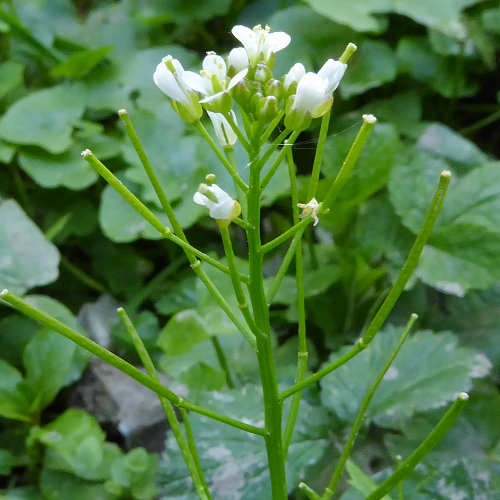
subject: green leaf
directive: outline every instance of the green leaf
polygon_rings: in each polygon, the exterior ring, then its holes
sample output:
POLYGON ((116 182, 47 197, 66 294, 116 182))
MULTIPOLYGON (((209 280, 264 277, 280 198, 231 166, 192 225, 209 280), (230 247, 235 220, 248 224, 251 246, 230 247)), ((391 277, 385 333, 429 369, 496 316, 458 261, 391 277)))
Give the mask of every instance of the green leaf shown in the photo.
MULTIPOLYGON (((221 499, 240 498, 247 500, 266 500, 270 498, 270 489, 267 459, 264 442, 261 438, 252 438, 238 430, 224 426, 207 418, 192 415, 191 422, 202 467, 213 498, 221 499)), ((327 414, 319 407, 314 407, 303 400, 301 407, 294 437, 289 450, 287 465, 287 477, 290 492, 297 487, 298 482, 305 477, 307 468, 315 464, 322 456, 328 447, 327 432, 329 422, 327 414)), ((261 389, 254 386, 246 386, 241 389, 221 391, 210 393, 204 405, 234 418, 238 418, 255 425, 260 425, 264 418, 261 389)), ((161 459, 158 480, 161 499, 194 500, 197 496, 186 488, 187 470, 177 449, 177 445, 172 439, 168 439, 166 453, 161 459)))
POLYGON ((438 123, 434 123, 427 126, 423 131, 417 142, 417 147, 430 152, 440 157, 451 160, 458 163, 470 166, 476 166, 487 161, 488 157, 473 143, 443 124, 438 123))
POLYGON ((214 391, 223 389, 226 385, 226 378, 225 374, 222 370, 214 368, 206 363, 202 362, 199 362, 186 371, 181 374, 179 378, 180 382, 185 384, 193 391, 214 391))
MULTIPOLYGON (((442 332, 435 334, 429 331, 419 331, 407 340, 376 392, 367 413, 368 418, 385 427, 397 427, 400 421, 411 417, 414 413, 442 406, 454 399, 459 392, 468 390, 471 386, 471 378, 484 376, 489 372, 490 362, 483 356, 479 356, 471 349, 457 346, 457 337, 449 332, 442 332)), ((388 327, 377 335, 368 349, 337 370, 333 375, 325 378, 321 384, 321 395, 323 404, 337 414, 340 419, 347 423, 352 421, 366 391, 380 369, 400 333, 400 328, 388 327)), ((330 356, 329 363, 350 349, 346 347, 330 356)))
POLYGON ((112 46, 106 46, 93 50, 87 50, 76 52, 70 55, 67 60, 59 64, 52 69, 51 74, 54 76, 58 76, 74 78, 80 78, 88 73, 98 64, 99 64, 113 48, 112 46))
POLYGON ((29 402, 22 390, 18 390, 18 385, 22 382, 23 378, 20 372, 6 362, 0 359, 0 378, 2 381, 2 386, 0 389, 0 416, 7 418, 25 421, 30 421, 29 402))
POLYGON ((343 97, 347 98, 364 93, 368 90, 382 85, 395 79, 397 72, 397 68, 395 54, 389 44, 381 41, 375 41, 367 40, 361 42, 357 52, 349 63, 349 66, 339 88, 343 97))
POLYGON ((31 439, 36 440, 46 447, 46 451, 44 463, 47 468, 60 471, 70 472, 84 479, 95 481, 109 478, 112 462, 122 454, 117 445, 105 442, 105 435, 94 417, 80 410, 69 409, 49 424, 41 428, 34 428, 31 433, 31 439))
POLYGON ((81 190, 93 184, 98 178, 97 174, 81 156, 81 152, 91 142, 93 152, 101 161, 119 155, 120 142, 115 139, 107 136, 101 135, 90 140, 78 140, 69 151, 58 154, 42 151, 37 148, 22 148, 19 157, 19 163, 22 169, 29 175, 41 186, 45 188, 65 187, 74 190, 81 190))
MULTIPOLYGON (((159 232, 127 203, 109 184, 104 190, 101 197, 101 202, 99 210, 99 221, 101 228, 106 236, 114 242, 123 243, 134 241, 140 238, 156 240, 161 239, 159 232)), ((156 216, 168 227, 171 227, 164 213, 149 207, 156 216)), ((128 187, 134 194, 138 195, 136 186, 131 188, 130 183, 128 187)))
POLYGON ((59 253, 55 246, 46 240, 40 230, 31 220, 14 200, 0 201, 0 288, 9 288, 15 293, 22 294, 28 289, 53 282, 58 276, 59 253))
POLYGON ((170 315, 183 309, 191 308, 197 306, 196 285, 196 277, 192 276, 188 276, 182 281, 171 286, 168 291, 164 294, 156 301, 155 306, 158 313, 165 315, 170 315))
MULTIPOLYGON (((489 163, 474 170, 452 183, 429 244, 424 250, 416 275, 426 283, 447 293, 463 296, 467 290, 486 288, 496 281, 500 275, 500 240, 499 236, 500 220, 500 171, 496 163, 489 163)), ((389 185, 391 201, 404 225, 416 234, 424 219, 428 202, 432 197, 441 170, 448 168, 445 163, 420 152, 410 156, 408 164, 400 163, 393 168, 389 185)))
POLYGON ((71 498, 73 500, 115 500, 120 497, 112 491, 110 491, 105 483, 84 480, 71 474, 44 467, 40 475, 40 487, 43 493, 43 498, 47 500, 62 500, 71 498))
POLYGON ((23 65, 17 62, 13 61, 6 61, 0 65, 0 99, 9 92, 15 88, 22 84, 23 78, 23 65))
POLYGON ((86 87, 81 83, 65 84, 46 89, 35 91, 19 100, 10 107, 0 120, 0 137, 16 144, 22 144, 37 145, 52 153, 61 153, 67 150, 72 144, 71 138, 73 126, 82 115, 86 104, 86 87))
MULTIPOLYGON (((354 488, 360 492, 366 497, 371 493, 378 487, 377 483, 366 474, 353 462, 349 459, 346 463, 346 469, 349 475, 349 482, 354 488)), ((389 495, 385 495, 382 499, 389 500, 393 500, 389 495)))
POLYGON ((125 455, 115 460, 112 466, 111 473, 113 480, 121 486, 130 490, 134 499, 143 500, 150 500, 156 497, 157 493, 155 482, 155 476, 157 471, 158 461, 158 457, 154 454, 150 454, 143 448, 135 448, 125 455))
POLYGON ((28 342, 24 352, 24 363, 26 371, 26 378, 25 382, 31 393, 34 401, 32 407, 33 412, 38 412, 50 403, 65 384, 66 378, 71 366, 73 356, 76 349, 76 345, 56 332, 45 330, 41 330, 33 339, 28 342))
POLYGON ((376 0, 369 2, 361 0, 337 0, 335 3, 328 0, 306 0, 312 9, 328 18, 341 24, 345 24, 358 31, 379 32, 383 31, 385 25, 380 18, 373 15, 390 11, 393 4, 393 0, 376 0))
POLYGON ((12 314, 5 317, 0 320, 0 336, 2 348, 2 358, 6 361, 17 367, 22 367, 22 353, 25 346, 38 330, 39 326, 33 321, 27 317, 16 314, 12 314))

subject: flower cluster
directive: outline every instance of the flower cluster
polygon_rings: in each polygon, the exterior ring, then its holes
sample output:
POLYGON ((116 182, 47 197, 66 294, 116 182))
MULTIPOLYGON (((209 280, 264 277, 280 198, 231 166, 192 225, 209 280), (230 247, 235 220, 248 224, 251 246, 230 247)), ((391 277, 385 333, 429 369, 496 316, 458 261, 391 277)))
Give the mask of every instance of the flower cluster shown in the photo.
MULTIPOLYGON (((243 46, 232 49, 226 59, 210 51, 203 60, 201 72, 185 71, 180 62, 170 56, 165 57, 157 67, 154 76, 155 83, 170 99, 174 110, 188 123, 199 122, 205 109, 213 124, 217 140, 223 148, 232 148, 240 136, 236 115, 233 110, 234 102, 238 104, 247 129, 257 123, 262 126, 283 115, 286 130, 299 131, 309 128, 312 119, 320 117, 328 112, 333 102, 333 93, 340 83, 347 66, 343 61, 328 59, 317 73, 307 71, 302 63, 295 63, 286 75, 276 78, 273 74, 275 54, 289 45, 292 37, 283 32, 272 32, 268 26, 257 25, 252 29, 239 25, 232 27, 232 33, 243 46)), ((203 193, 195 194, 195 202, 208 199, 203 193)), ((317 207, 311 207, 310 212, 317 222, 317 207)), ((217 185, 204 193, 217 195, 217 185)))

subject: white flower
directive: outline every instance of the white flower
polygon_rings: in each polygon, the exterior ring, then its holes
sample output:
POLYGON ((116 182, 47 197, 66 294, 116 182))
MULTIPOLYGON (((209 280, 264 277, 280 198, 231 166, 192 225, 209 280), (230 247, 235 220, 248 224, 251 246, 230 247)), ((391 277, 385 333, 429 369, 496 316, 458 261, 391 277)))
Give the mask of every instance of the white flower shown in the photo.
MULTIPOLYGON (((222 147, 231 146, 235 144, 237 140, 237 137, 235 133, 226 118, 220 113, 215 113, 208 111, 207 112, 213 124, 216 136, 218 140, 222 147)), ((230 113, 236 125, 237 125, 236 117, 234 111, 231 110, 230 113)))
POLYGON ((270 33, 270 29, 267 25, 264 30, 259 24, 252 29, 241 25, 237 25, 232 28, 232 33, 243 45, 247 53, 249 60, 251 66, 255 66, 257 62, 262 60, 267 64, 272 58, 273 54, 283 49, 289 45, 291 38, 287 33, 281 32, 270 33))
POLYGON ((322 67, 318 72, 318 76, 322 77, 328 81, 327 92, 331 95, 337 88, 347 68, 347 64, 341 62, 333 59, 328 59, 322 67))
POLYGON ((233 48, 230 52, 228 56, 228 60, 227 60, 229 68, 233 68, 236 73, 240 72, 249 66, 249 59, 246 51, 242 46, 237 48, 233 48))
POLYGON ((319 221, 318 214, 321 208, 321 204, 317 202, 316 198, 312 198, 309 203, 305 204, 299 203, 296 205, 304 211, 300 214, 300 218, 304 218, 311 215, 315 222, 314 222, 313 226, 317 225, 319 221))
POLYGON ((217 220, 223 220, 230 221, 239 216, 241 212, 240 204, 229 196, 225 191, 215 184, 210 185, 202 184, 199 191, 194 194, 193 201, 198 204, 208 208, 211 217, 217 220), (207 197, 204 193, 208 195, 207 197))
MULTIPOLYGON (((311 119, 319 117, 325 114, 330 108, 333 101, 332 93, 338 86, 345 72, 347 65, 339 61, 329 59, 317 73, 309 72, 303 75, 298 82, 295 95, 292 99, 291 106, 287 106, 287 115, 285 119, 285 125, 289 128, 295 130, 302 130, 308 127, 311 119)), ((299 74, 301 68, 295 69, 295 74, 299 74)))
POLYGON ((201 117, 203 111, 196 96, 184 82, 182 77, 185 72, 180 62, 169 55, 163 58, 161 63, 158 64, 154 73, 153 78, 155 83, 161 91, 165 93, 173 102, 174 109, 180 114, 182 118, 189 122, 195 121, 201 117))
POLYGON ((246 68, 239 72, 231 80, 227 75, 227 71, 226 64, 223 58, 210 51, 203 61, 203 68, 199 74, 189 71, 185 71, 182 76, 184 83, 192 89, 206 96, 199 102, 203 104, 213 103, 216 107, 220 107, 224 109, 212 109, 212 111, 229 112, 231 102, 228 98, 222 103, 224 96, 230 97, 228 92, 247 75, 248 69, 246 68))
POLYGON ((285 76, 284 82, 284 86, 287 91, 293 83, 298 83, 305 74, 306 73, 305 68, 302 63, 296 63, 289 71, 285 76))

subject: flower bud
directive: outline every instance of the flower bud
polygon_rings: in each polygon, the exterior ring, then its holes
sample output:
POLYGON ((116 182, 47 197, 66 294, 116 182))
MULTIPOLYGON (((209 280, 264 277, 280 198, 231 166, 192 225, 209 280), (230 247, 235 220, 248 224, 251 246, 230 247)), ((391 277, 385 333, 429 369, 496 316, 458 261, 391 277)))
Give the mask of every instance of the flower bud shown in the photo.
POLYGON ((289 71, 284 78, 284 87, 288 96, 295 94, 299 80, 305 75, 305 67, 300 63, 296 63, 289 71))
POLYGON ((274 79, 270 79, 264 86, 263 92, 265 96, 273 96, 280 100, 285 97, 285 91, 283 83, 281 81, 274 79))
MULTIPOLYGON (((220 144, 223 148, 225 147, 234 145, 237 141, 237 137, 235 133, 226 118, 222 114, 218 113, 207 112, 213 124, 216 136, 220 144)), ((229 112, 233 119, 233 120, 237 126, 236 116, 233 111, 231 110, 229 112)))
POLYGON ((258 63, 255 69, 254 75, 254 79, 259 82, 264 84, 265 83, 273 77, 272 72, 270 68, 264 63, 260 62, 262 63, 258 63))
POLYGON ((273 96, 267 96, 260 99, 255 107, 255 115, 258 120, 264 123, 270 122, 278 113, 279 105, 277 98, 273 96))
POLYGON ((209 185, 216 184, 216 178, 215 174, 210 173, 212 174, 207 174, 205 178, 207 184, 209 185))

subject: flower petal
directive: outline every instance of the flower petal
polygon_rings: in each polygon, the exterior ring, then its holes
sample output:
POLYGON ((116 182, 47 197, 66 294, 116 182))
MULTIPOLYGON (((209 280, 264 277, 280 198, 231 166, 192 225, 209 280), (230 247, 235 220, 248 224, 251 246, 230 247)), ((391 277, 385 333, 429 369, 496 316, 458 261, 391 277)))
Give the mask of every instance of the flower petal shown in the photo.
POLYGON ((228 91, 230 90, 242 80, 244 79, 248 72, 248 68, 245 68, 234 76, 233 77, 230 81, 228 86, 226 90, 228 91))
POLYGON ((207 79, 196 73, 189 71, 185 71, 182 76, 182 79, 185 84, 192 89, 205 95, 208 95, 213 92, 211 81, 207 79))
POLYGON ((322 67, 318 72, 318 75, 323 78, 327 79, 328 83, 327 92, 331 95, 338 86, 344 74, 347 67, 347 64, 337 61, 333 59, 328 59, 322 67))
POLYGON ((291 40, 291 36, 284 32, 274 32, 268 34, 266 38, 264 46, 265 46, 264 51, 268 51, 274 53, 283 49, 287 47, 291 40))
POLYGON ((154 81, 158 88, 163 92, 170 98, 176 101, 183 102, 188 100, 186 95, 184 91, 179 84, 175 77, 167 67, 166 67, 164 62, 157 65, 156 70, 153 76, 154 81))

